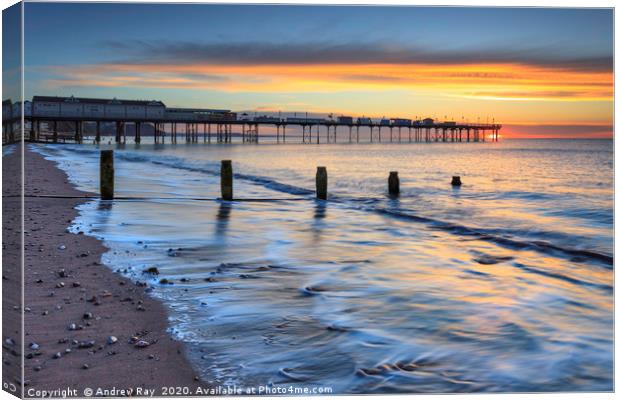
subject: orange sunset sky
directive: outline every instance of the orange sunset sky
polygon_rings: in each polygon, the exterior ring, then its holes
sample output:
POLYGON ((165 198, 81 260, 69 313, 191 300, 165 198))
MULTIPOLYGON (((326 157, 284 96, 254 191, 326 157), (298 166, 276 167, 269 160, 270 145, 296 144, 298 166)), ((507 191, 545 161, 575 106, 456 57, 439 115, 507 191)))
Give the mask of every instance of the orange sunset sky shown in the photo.
POLYGON ((285 6, 97 4, 59 4, 27 3, 25 10, 26 97, 41 95, 159 99, 169 106, 224 108, 236 111, 333 113, 357 116, 418 118, 431 117, 442 120, 493 121, 504 124, 503 137, 612 137, 613 79, 612 11, 603 9, 555 9, 285 6))

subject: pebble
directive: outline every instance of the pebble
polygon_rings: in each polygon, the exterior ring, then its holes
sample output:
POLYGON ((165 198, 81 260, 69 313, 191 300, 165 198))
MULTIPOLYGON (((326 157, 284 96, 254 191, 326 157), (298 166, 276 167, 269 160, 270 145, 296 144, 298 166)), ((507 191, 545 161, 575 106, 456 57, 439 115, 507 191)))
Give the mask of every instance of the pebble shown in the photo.
POLYGON ((68 330, 73 331, 78 329, 76 324, 75 323, 72 323, 68 326, 68 330))
POLYGON ((38 350, 40 347, 40 345, 34 342, 32 342, 32 344, 31 342, 29 346, 30 348, 30 349, 34 350, 38 350))
POLYGON ((83 314, 83 319, 91 319, 93 318, 93 314, 91 312, 87 312, 83 314))
POLYGON ((6 340, 5 338, 5 344, 10 346, 14 346, 15 345, 15 341, 11 338, 7 338, 6 340))
POLYGON ((60 269, 58 272, 58 276, 62 278, 67 277, 66 271, 64 269, 60 269))
POLYGON ((78 344, 78 348, 84 349, 85 348, 90 348, 94 347, 95 343, 95 340, 88 340, 90 341, 85 341, 81 342, 78 344))
POLYGON ((58 247, 59 250, 64 250, 66 249, 66 245, 61 245, 59 246, 58 247))
POLYGON ((82 367, 82 369, 89 369, 89 365, 87 364, 83 364, 82 367))
POLYGON ((78 282, 73 282, 72 285, 74 287, 79 287, 82 285, 78 282))
POLYGON ((118 340, 118 338, 114 336, 109 336, 107 339, 107 343, 111 345, 111 344, 115 344, 118 340))
POLYGON ((62 288, 66 285, 65 284, 64 282, 60 282, 55 286, 58 288, 62 288))
POLYGON ((154 267, 150 267, 150 268, 144 270, 143 272, 146 273, 157 275, 159 275, 159 271, 158 268, 154 267))
POLYGON ((133 345, 137 348, 144 348, 150 346, 150 343, 144 340, 139 340, 133 345))
POLYGON ((53 358, 58 359, 62 357, 62 354, 59 352, 58 352, 54 354, 53 358))

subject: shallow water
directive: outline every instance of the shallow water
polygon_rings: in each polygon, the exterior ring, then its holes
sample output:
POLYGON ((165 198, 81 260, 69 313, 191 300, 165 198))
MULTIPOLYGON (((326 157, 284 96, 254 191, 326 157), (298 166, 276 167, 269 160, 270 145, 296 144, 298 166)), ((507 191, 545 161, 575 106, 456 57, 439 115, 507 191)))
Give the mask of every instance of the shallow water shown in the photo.
POLYGON ((10 144, 6 145, 3 145, 2 148, 2 157, 8 156, 8 155, 12 154, 16 147, 16 145, 14 144, 10 144))
MULTIPOLYGON (((149 201, 88 202, 71 229, 103 238, 111 249, 103 258, 107 265, 153 286, 153 293, 170 306, 172 332, 188 343, 191 358, 205 379, 222 384, 328 386, 336 393, 612 390, 613 342, 613 150, 612 141, 513 141, 494 143, 448 144, 272 145, 127 145, 115 151, 116 195, 150 197, 149 201), (189 198, 216 198, 219 194, 219 163, 220 159, 233 159, 236 198, 277 199, 269 202, 240 202, 196 201, 189 198), (327 166, 331 200, 324 203, 313 199, 315 167, 327 166), (387 177, 390 170, 399 170, 402 194, 398 200, 386 197, 387 177), (461 175, 464 185, 458 190, 449 185, 451 175, 461 175), (154 265, 162 273, 157 279, 141 272, 154 265), (171 280, 173 285, 158 284, 159 277, 171 280)), ((98 148, 89 145, 37 146, 32 147, 59 163, 81 189, 98 192, 98 148)))

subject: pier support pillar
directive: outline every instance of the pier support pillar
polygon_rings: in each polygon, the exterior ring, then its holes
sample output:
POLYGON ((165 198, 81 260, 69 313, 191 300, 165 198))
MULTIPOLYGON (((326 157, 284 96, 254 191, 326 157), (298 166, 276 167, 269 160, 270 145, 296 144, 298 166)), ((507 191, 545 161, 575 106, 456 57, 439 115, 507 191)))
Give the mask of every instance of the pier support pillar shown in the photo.
POLYGON ((224 200, 231 201, 233 198, 233 173, 232 164, 231 160, 221 160, 221 198, 224 200))
POLYGON ((400 191, 400 183, 397 171, 391 171, 389 175, 388 182, 388 191, 390 196, 395 197, 399 195, 400 191))
POLYGON ((122 124, 118 121, 116 121, 116 125, 115 140, 116 143, 119 143, 121 138, 121 130, 120 125, 122 124))
POLYGON ((114 200, 114 163, 113 150, 102 150, 100 153, 100 195, 102 200, 114 200))
POLYGON ((326 200, 327 198, 327 191, 328 179, 327 174, 326 167, 318 166, 316 174, 316 195, 317 199, 326 200))
POLYGON ((135 137, 134 139, 135 143, 140 143, 141 141, 141 124, 140 122, 136 122, 135 125, 135 137))
POLYGON ((30 121, 30 141, 35 141, 36 137, 35 129, 35 125, 34 121, 30 121))

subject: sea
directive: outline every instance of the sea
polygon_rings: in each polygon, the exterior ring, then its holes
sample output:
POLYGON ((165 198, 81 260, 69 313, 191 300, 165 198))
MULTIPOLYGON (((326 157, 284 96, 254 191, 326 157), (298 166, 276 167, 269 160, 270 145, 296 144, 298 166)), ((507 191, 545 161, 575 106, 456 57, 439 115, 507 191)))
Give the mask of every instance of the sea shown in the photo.
POLYGON ((171 335, 186 343, 189 358, 204 381, 241 387, 296 388, 326 394, 601 391, 613 391, 613 172, 613 140, 505 140, 482 143, 393 143, 281 144, 151 143, 117 145, 29 144, 30 148, 58 164, 78 188, 98 194, 100 149, 115 149, 116 201, 87 200, 69 230, 97 237, 109 247, 102 261, 117 273, 147 284, 149 292, 167 305, 171 335), (233 160, 235 202, 220 201, 220 160, 233 160), (327 167, 329 200, 315 200, 316 167, 327 167), (387 182, 390 171, 399 171, 401 196, 388 197, 387 182), (461 187, 451 187, 451 177, 461 176, 461 187), (155 266, 159 276, 143 272, 155 266))

